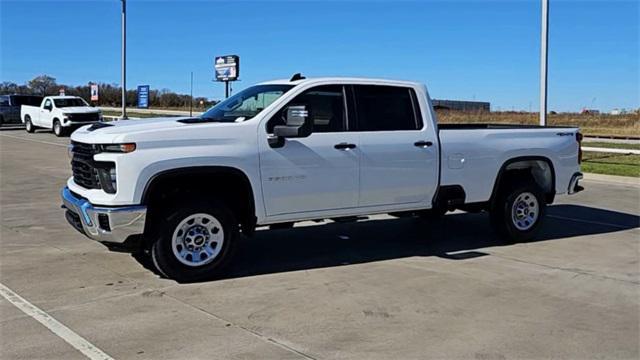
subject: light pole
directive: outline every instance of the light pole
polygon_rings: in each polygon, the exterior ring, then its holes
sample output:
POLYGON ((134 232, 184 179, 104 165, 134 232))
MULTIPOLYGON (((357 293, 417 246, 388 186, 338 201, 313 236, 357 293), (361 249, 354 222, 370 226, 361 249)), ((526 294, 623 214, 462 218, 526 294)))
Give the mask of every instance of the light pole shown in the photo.
POLYGON ((547 122, 547 84, 548 72, 547 68, 548 62, 548 33, 549 7, 548 0, 541 0, 542 4, 541 31, 541 47, 540 70, 540 126, 546 126, 547 122))
POLYGON ((192 116, 193 98, 193 72, 191 72, 190 83, 190 117, 192 116))
POLYGON ((121 47, 121 67, 122 99, 122 119, 127 119, 126 108, 126 0, 121 0, 122 5, 121 22, 122 27, 121 32, 122 32, 121 47))

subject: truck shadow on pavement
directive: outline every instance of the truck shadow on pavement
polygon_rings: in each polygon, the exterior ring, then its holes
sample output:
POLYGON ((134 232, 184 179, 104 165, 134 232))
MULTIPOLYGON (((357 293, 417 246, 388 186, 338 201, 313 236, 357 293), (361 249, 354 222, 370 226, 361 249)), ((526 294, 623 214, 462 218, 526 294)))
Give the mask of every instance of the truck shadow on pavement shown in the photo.
MULTIPOLYGON (((487 214, 456 213, 445 216, 442 220, 427 222, 412 218, 375 220, 356 223, 328 223, 283 230, 257 231, 253 238, 244 238, 230 267, 222 278, 236 278, 266 274, 331 267, 417 256, 434 256, 457 261, 489 255, 476 249, 498 246, 507 246, 491 230, 487 214)), ((606 234, 640 227, 640 216, 613 211, 577 205, 555 205, 549 207, 543 228, 531 243, 554 240, 564 240, 571 241, 572 237, 588 235, 606 234)), ((148 260, 135 256, 144 266, 153 270, 148 260)))

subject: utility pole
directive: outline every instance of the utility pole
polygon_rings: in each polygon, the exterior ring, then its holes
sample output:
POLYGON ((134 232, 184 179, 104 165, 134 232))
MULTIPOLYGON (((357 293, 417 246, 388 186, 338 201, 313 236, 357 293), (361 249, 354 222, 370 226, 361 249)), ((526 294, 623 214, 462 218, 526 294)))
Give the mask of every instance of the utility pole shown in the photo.
POLYGON ((547 93, 548 95, 547 86, 548 72, 547 68, 548 64, 548 33, 549 11, 549 0, 541 0, 542 4, 541 31, 541 37, 540 78, 540 126, 546 126, 547 122, 547 93))
POLYGON ((191 72, 190 92, 190 118, 192 115, 193 97, 193 72, 191 72))
POLYGON ((122 119, 127 119, 126 108, 126 0, 121 0, 122 5, 121 22, 122 27, 121 32, 122 32, 121 47, 121 67, 122 99, 122 119))

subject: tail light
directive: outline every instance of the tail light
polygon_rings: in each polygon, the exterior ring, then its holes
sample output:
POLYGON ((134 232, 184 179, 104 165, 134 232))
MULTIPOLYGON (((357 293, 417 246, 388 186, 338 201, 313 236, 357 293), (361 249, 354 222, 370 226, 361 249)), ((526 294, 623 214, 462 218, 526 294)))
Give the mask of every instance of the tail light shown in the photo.
POLYGON ((578 151, 578 163, 581 164, 582 160, 582 151, 581 147, 583 136, 580 132, 577 132, 576 135, 576 142, 577 140, 579 150, 578 151))

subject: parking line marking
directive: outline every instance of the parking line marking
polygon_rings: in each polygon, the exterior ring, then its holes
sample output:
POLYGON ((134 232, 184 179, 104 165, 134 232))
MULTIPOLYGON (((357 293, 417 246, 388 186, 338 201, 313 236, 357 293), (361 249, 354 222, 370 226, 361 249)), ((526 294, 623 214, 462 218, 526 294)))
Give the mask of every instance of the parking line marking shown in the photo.
POLYGON ((23 312, 46 327, 56 335, 82 353, 88 358, 94 360, 113 360, 113 358, 95 346, 42 310, 30 303, 0 282, 0 294, 11 303, 23 312))
POLYGON ((67 147, 67 145, 65 144, 56 143, 47 141, 36 140, 34 139, 30 139, 22 137, 8 135, 4 134, 0 134, 0 136, 5 137, 7 137, 21 140, 34 142, 58 146, 67 147))

